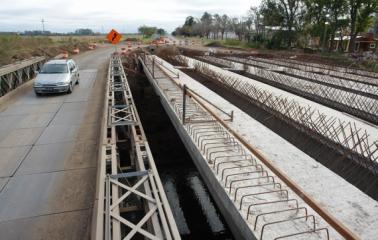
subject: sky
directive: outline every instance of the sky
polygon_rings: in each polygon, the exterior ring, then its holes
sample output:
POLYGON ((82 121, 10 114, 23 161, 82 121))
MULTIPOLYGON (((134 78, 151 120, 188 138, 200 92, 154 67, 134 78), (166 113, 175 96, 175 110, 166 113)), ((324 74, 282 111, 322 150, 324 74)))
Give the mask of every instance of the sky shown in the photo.
POLYGON ((170 32, 174 30, 177 26, 182 25, 186 17, 190 15, 196 17, 200 17, 205 10, 212 13, 226 14, 230 16, 244 16, 250 7, 259 5, 260 0, 188 0, 184 1, 176 0, 69 0, 0 0, 0 31, 42 30, 42 25, 41 20, 45 19, 45 30, 56 32, 71 32, 79 28, 89 28, 96 32, 100 32, 107 33, 112 27, 121 32, 133 33, 137 32, 137 28, 144 24, 163 28, 170 32))

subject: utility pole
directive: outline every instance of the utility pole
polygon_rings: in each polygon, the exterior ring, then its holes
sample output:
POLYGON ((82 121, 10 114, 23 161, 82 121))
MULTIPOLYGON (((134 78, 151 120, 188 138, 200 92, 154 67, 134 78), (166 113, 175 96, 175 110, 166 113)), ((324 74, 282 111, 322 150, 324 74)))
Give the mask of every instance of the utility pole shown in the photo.
POLYGON ((42 22, 42 35, 44 35, 45 30, 45 26, 44 25, 45 21, 42 17, 41 24, 42 22))
POLYGON ((328 14, 327 13, 325 17, 324 31, 322 45, 322 52, 325 52, 326 50, 326 45, 327 37, 326 39, 327 31, 327 27, 330 23, 329 24, 328 19, 330 15, 328 14))

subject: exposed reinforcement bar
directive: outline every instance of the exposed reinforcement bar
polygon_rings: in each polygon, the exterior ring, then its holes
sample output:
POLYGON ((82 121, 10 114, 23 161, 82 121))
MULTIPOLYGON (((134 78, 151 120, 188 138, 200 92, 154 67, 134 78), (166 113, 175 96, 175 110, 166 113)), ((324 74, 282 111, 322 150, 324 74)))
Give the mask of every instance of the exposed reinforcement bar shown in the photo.
MULTIPOLYGON (((175 127, 181 122, 179 126, 190 140, 185 141, 189 148, 197 147, 198 156, 205 161, 201 163, 204 168, 211 169, 207 173, 214 174, 216 180, 212 182, 213 186, 209 186, 210 190, 216 185, 224 192, 232 204, 225 207, 227 211, 237 210, 240 217, 253 233, 257 239, 279 239, 302 235, 310 235, 316 239, 328 239, 331 233, 349 239, 359 239, 354 234, 317 203, 265 157, 228 126, 206 103, 182 85, 177 78, 178 74, 172 75, 165 66, 157 61, 155 56, 146 56, 140 59, 143 63, 145 72, 164 102, 167 111, 168 107, 175 117, 174 122, 175 127), (182 114, 185 107, 186 115, 182 114)), ((248 236, 247 232, 244 236, 248 236)))

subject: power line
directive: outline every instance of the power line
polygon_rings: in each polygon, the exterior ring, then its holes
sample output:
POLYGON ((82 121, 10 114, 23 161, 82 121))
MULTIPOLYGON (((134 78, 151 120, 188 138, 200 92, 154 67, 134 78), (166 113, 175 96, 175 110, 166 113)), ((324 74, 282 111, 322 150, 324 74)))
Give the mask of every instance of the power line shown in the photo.
POLYGON ((41 24, 42 22, 42 34, 44 34, 45 30, 45 26, 44 25, 45 21, 42 17, 41 24))

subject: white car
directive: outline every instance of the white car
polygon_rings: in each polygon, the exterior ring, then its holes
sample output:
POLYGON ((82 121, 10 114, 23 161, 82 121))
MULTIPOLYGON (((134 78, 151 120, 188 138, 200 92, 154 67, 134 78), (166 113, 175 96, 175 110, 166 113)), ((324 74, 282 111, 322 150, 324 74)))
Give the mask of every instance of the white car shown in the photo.
POLYGON ((60 93, 64 92, 68 93, 72 93, 74 85, 79 83, 79 70, 74 60, 70 59, 60 59, 58 60, 51 60, 45 63, 42 68, 40 72, 38 72, 37 76, 34 82, 34 90, 37 96, 38 96, 44 93, 60 93))

